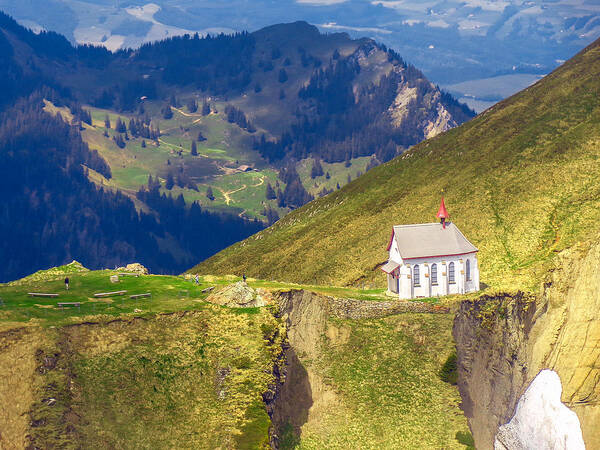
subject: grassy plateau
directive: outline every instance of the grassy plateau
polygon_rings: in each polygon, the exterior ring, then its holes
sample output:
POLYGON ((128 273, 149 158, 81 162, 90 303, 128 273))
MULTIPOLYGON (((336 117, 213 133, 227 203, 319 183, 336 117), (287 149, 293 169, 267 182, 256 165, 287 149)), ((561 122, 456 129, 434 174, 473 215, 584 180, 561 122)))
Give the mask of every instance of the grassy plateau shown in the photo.
MULTIPOLYGON (((0 415, 0 446, 51 448, 268 448, 271 423, 262 396, 273 389, 276 379, 273 368, 284 365, 283 352, 287 345, 287 329, 276 304, 265 307, 233 309, 208 303, 206 288, 218 289, 241 279, 234 276, 200 276, 198 285, 190 276, 125 275, 115 270, 89 271, 76 262, 39 272, 0 287, 0 399, 6 406, 0 415), (126 294, 96 299, 94 293, 127 290, 126 294), (55 298, 30 297, 29 292, 60 294, 55 298), (135 300, 129 295, 151 293, 151 297, 135 300), (58 302, 75 302, 81 305, 59 307, 58 302), (119 283, 111 283, 110 276, 119 274, 119 283), (65 289, 64 278, 69 276, 69 291, 65 289)), ((361 448, 465 448, 459 436, 468 435, 465 419, 458 408, 459 398, 456 387, 444 381, 439 372, 454 349, 450 335, 450 314, 403 314, 386 318, 355 321, 329 318, 325 333, 317 335, 310 355, 299 354, 301 364, 311 372, 312 393, 302 395, 314 404, 300 433, 283 432, 280 448, 341 448, 355 445, 361 448)), ((249 286, 270 291, 306 289, 331 296, 368 300, 385 300, 383 290, 365 286, 359 288, 306 285, 248 279, 249 286)))

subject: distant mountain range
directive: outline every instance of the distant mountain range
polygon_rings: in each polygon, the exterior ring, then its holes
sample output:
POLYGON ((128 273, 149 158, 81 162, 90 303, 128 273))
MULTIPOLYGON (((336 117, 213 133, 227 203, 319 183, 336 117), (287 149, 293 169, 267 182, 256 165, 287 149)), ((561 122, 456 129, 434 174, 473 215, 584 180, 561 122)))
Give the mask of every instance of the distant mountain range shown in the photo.
MULTIPOLYGON (((28 27, 58 31, 74 42, 102 44, 112 49, 138 46, 142 43, 188 32, 216 33, 247 30, 252 31, 274 23, 305 20, 318 26, 322 31, 335 32, 344 31, 353 36, 369 36, 395 49, 409 62, 420 68, 433 81, 442 85, 512 73, 545 74, 600 36, 600 6, 596 0, 553 1, 533 0, 402 1, 380 0, 281 0, 276 2, 264 0, 227 0, 218 2, 206 0, 88 0, 84 2, 73 0, 0 0, 0 7, 28 27)), ((521 80, 514 88, 524 87, 521 80)))

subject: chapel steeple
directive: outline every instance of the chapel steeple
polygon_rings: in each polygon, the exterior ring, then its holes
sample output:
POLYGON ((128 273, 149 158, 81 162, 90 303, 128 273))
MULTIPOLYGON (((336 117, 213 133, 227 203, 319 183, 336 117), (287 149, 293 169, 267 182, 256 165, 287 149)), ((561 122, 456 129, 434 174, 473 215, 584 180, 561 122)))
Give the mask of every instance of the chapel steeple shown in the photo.
POLYGON ((442 196, 440 206, 437 214, 437 218, 439 218, 442 225, 445 230, 445 228, 446 220, 450 218, 449 214, 446 208, 443 195, 442 196))

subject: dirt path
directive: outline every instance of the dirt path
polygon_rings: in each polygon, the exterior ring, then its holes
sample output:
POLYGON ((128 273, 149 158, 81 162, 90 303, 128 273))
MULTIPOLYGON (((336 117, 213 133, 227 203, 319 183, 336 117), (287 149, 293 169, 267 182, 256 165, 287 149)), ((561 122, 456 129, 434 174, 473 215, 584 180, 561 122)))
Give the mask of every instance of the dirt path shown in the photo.
POLYGON ((180 109, 173 106, 171 108, 181 114, 186 117, 202 117, 202 114, 198 113, 187 113, 180 109))
POLYGON ((254 185, 251 185, 251 187, 258 187, 264 184, 265 178, 265 176, 263 175, 261 175, 261 178, 258 184, 254 185))
POLYGON ((225 199, 227 205, 228 205, 234 200, 232 199, 231 199, 230 195, 243 190, 247 188, 247 185, 243 185, 242 187, 231 191, 227 191, 227 192, 222 189, 217 187, 217 189, 221 192, 225 199))
MULTIPOLYGON (((244 184, 243 186, 237 189, 229 191, 225 191, 222 189, 218 187, 217 188, 222 194, 224 197, 227 205, 228 205, 234 200, 229 196, 232 194, 239 192, 248 188, 248 186, 244 184)), ((263 174, 258 184, 252 185, 249 186, 251 187, 256 187, 260 186, 264 184, 265 177, 263 174)), ((240 215, 240 216, 246 212, 246 210, 244 210, 240 215)))

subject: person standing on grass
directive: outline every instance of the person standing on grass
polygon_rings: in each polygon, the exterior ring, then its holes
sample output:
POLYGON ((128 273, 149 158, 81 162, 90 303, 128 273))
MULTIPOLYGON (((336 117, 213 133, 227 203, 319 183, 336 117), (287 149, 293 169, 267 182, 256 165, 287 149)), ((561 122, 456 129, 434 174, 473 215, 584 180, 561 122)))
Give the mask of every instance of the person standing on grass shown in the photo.
POLYGON ((67 276, 64 281, 66 289, 67 290, 69 290, 69 279, 67 276))
POLYGON ((246 283, 246 277, 245 272, 242 277, 243 278, 243 282, 246 283))

